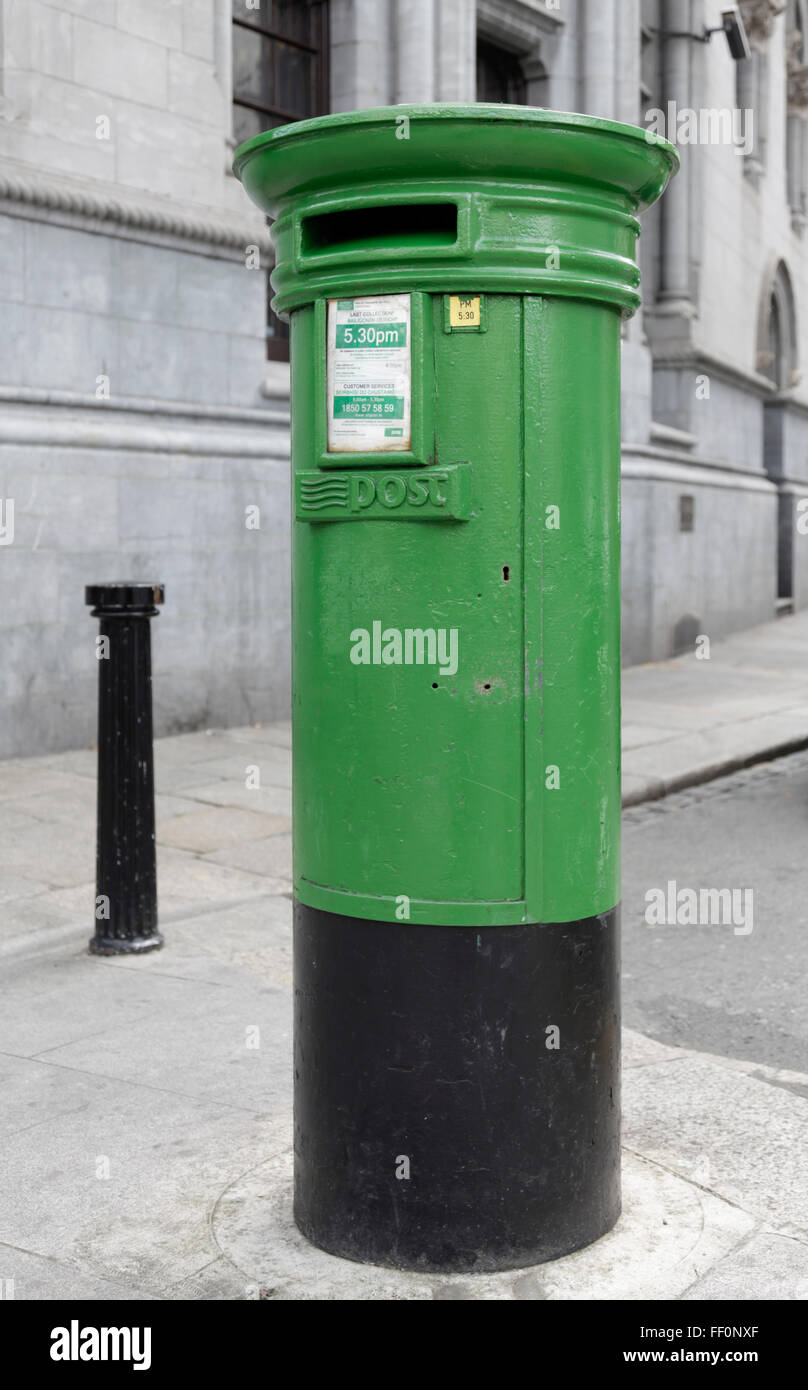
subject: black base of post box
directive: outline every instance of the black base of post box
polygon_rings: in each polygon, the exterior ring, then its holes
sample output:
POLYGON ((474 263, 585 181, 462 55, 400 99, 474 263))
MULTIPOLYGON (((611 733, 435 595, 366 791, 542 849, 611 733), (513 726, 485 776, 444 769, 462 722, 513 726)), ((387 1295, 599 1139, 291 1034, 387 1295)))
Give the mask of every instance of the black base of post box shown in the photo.
POLYGON ((295 1220, 314 1245, 343 1258, 404 1269, 440 1272, 492 1271, 519 1268, 563 1256, 592 1242, 611 1228, 620 1214, 619 910, 569 923, 470 928, 370 921, 332 914, 295 903, 295 1220))

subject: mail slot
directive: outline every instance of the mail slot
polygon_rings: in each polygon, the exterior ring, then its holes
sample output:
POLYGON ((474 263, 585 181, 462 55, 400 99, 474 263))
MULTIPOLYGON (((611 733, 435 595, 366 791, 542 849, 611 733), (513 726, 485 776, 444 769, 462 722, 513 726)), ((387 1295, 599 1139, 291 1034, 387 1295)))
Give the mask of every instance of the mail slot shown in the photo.
POLYGON ((628 125, 522 107, 477 106, 406 107, 342 114, 273 129, 240 147, 234 166, 250 196, 275 220, 274 309, 290 321, 292 389, 295 1086, 295 1218, 314 1244, 343 1257, 412 1269, 474 1271, 517 1267, 567 1254, 609 1230, 620 1210, 618 922, 620 781, 619 672, 620 321, 638 307, 637 213, 660 195, 678 162, 674 148, 628 125))
POLYGON ((337 251, 341 253, 398 247, 452 245, 457 241, 458 215, 456 203, 441 203, 391 204, 347 209, 305 218, 301 221, 303 254, 314 255, 337 251))

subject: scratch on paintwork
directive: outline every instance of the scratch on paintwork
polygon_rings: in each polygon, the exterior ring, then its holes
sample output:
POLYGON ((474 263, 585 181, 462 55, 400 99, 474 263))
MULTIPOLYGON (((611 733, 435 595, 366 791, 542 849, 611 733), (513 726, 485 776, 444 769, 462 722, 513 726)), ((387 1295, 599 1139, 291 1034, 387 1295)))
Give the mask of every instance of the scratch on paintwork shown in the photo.
POLYGON ((461 779, 471 785, 479 786, 482 789, 502 796, 516 803, 520 800, 519 799, 500 789, 490 787, 485 784, 480 783, 468 778, 461 779))

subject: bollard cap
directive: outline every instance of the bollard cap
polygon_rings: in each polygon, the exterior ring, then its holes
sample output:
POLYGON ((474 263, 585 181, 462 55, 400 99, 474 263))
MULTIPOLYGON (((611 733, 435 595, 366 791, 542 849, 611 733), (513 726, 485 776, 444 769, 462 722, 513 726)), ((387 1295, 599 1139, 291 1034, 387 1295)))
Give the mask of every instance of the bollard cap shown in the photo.
POLYGON ((148 609, 164 603, 165 590, 163 584, 154 584, 138 581, 111 581, 104 583, 85 586, 85 604, 96 608, 128 610, 139 610, 148 609))

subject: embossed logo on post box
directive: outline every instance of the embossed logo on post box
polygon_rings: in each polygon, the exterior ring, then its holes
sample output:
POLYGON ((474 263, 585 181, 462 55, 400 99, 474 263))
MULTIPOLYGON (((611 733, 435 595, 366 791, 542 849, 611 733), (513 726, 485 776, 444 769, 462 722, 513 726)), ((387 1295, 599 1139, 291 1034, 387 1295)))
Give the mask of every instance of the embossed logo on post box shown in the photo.
POLYGON ((470 466, 466 464, 451 464, 420 470, 342 472, 307 470, 295 474, 296 518, 307 521, 399 519, 405 521, 464 521, 470 518, 470 466))

